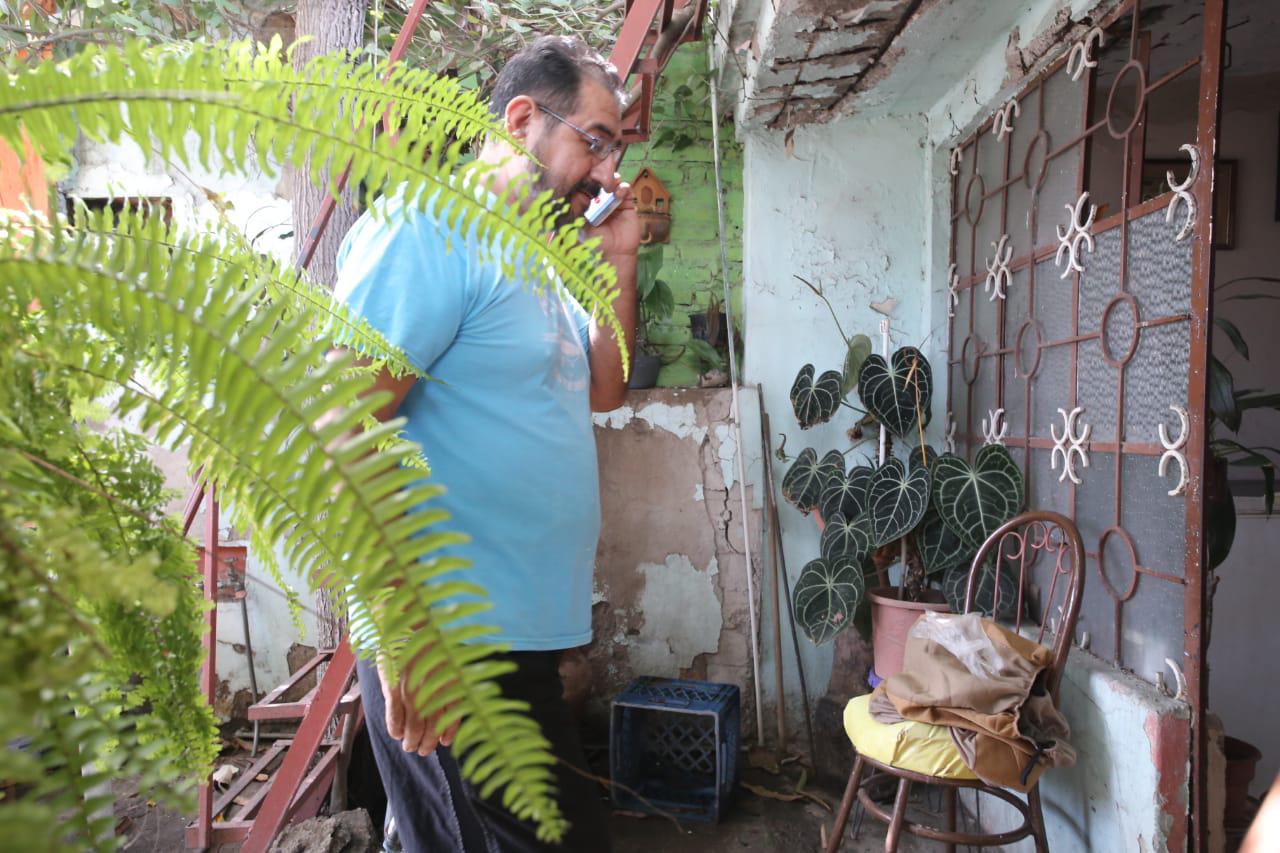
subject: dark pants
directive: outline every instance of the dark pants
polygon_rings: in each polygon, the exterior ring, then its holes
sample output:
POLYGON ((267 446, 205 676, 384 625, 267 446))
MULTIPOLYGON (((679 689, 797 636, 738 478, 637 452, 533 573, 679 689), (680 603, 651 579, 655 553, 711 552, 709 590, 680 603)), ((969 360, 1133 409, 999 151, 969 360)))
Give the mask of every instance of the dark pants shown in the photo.
POLYGON ((538 723, 559 762, 553 767, 562 815, 572 824, 561 845, 550 846, 537 841, 534 824, 516 820, 501 804, 502 788, 486 800, 460 775, 458 764, 448 748, 438 747, 428 758, 407 752, 387 734, 384 702, 377 670, 370 662, 358 660, 357 671, 374 754, 405 853, 599 853, 611 851, 605 806, 599 784, 564 766, 564 761, 584 771, 587 767, 578 729, 563 699, 558 667, 560 652, 514 652, 504 656, 518 667, 498 680, 503 696, 529 703, 531 718, 538 723))

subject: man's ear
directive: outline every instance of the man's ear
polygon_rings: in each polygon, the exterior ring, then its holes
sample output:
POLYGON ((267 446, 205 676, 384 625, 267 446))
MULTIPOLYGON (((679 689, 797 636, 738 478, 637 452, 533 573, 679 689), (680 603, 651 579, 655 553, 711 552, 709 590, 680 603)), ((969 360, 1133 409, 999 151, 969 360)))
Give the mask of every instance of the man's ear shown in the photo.
POLYGON ((510 135, 521 141, 526 140, 537 113, 536 104, 533 99, 525 95, 513 97, 507 105, 504 115, 505 128, 510 135))

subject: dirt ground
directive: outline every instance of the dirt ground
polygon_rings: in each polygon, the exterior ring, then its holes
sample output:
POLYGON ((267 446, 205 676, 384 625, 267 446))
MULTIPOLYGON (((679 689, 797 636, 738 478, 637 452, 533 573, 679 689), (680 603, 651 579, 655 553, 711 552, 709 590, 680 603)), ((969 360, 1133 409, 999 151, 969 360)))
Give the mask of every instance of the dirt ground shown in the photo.
MULTIPOLYGON (((782 801, 766 798, 740 786, 725 818, 716 825, 688 823, 680 827, 661 817, 614 812, 611 823, 615 853, 726 853, 748 850, 758 853, 793 853, 819 850, 820 826, 831 824, 832 816, 824 807, 811 800, 782 801)), ((116 812, 119 832, 128 837, 125 848, 132 853, 178 853, 185 850, 184 831, 189 817, 138 797, 127 782, 118 783, 116 812)), ((883 850, 884 826, 871 818, 856 827, 851 819, 843 850, 847 853, 866 853, 883 850)), ((794 786, 795 774, 777 776, 758 770, 746 770, 741 781, 778 792, 794 786)), ((940 850, 942 845, 904 836, 899 849, 905 853, 940 850)), ((809 786, 805 787, 833 809, 838 805, 839 791, 809 786)), ((234 853, 239 845, 225 845, 216 853, 234 853)), ((926 809, 922 801, 916 810, 926 809)))

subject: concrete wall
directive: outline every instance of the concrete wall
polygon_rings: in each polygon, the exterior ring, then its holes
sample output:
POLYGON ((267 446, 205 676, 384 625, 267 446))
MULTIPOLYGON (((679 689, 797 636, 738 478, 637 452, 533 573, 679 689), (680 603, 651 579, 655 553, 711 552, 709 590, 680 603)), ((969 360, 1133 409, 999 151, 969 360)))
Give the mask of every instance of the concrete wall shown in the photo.
POLYGON ((1277 602, 1277 556, 1280 552, 1280 516, 1263 516, 1259 499, 1237 500, 1238 518, 1236 540, 1230 555, 1218 571, 1219 582, 1215 593, 1208 660, 1211 709, 1222 719, 1225 734, 1254 743, 1263 754, 1250 790, 1252 795, 1262 796, 1280 771, 1280 728, 1275 724, 1280 703, 1280 678, 1276 678, 1276 661, 1280 661, 1280 632, 1274 630, 1277 602))
MULTIPOLYGON (((592 643, 587 652, 592 678, 588 712, 600 720, 613 696, 637 675, 696 678, 735 684, 742 690, 744 729, 754 730, 754 691, 751 662, 746 546, 751 549, 757 607, 759 602, 760 518, 757 489, 748 484, 749 532, 744 543, 736 432, 730 427, 731 393, 730 389, 657 389, 630 392, 623 408, 595 417, 601 481, 602 529, 596 564, 592 643)), ((758 470, 760 454, 758 407, 752 389, 741 391, 744 443, 749 472, 758 470)))
MULTIPOLYGON (((1145 682, 1119 672, 1088 653, 1073 648, 1061 689, 1061 708, 1072 728, 1071 742, 1079 754, 1075 767, 1047 770, 1040 780, 1049 847, 1060 853, 1090 853, 1094 851, 1176 851, 1186 849, 1187 775, 1190 709, 1186 703, 1169 698, 1145 682)), ((1017 825, 1019 818, 1012 808, 991 797, 982 799, 981 820, 985 826, 1003 831, 1017 825)), ((978 816, 971 794, 962 795, 963 815, 971 822, 978 816)), ((1028 853, 1035 847, 1029 838, 1016 844, 990 849, 1028 853)))

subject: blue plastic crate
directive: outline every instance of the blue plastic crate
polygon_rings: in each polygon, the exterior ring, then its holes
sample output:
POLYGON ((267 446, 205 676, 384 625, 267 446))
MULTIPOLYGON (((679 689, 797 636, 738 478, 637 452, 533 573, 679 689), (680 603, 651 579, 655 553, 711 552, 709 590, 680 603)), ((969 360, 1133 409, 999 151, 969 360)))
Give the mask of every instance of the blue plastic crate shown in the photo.
POLYGON ((612 703, 610 738, 610 764, 614 804, 621 808, 651 813, 661 810, 686 820, 718 822, 726 807, 736 782, 740 718, 740 698, 737 686, 689 680, 642 677, 633 681, 612 703))

